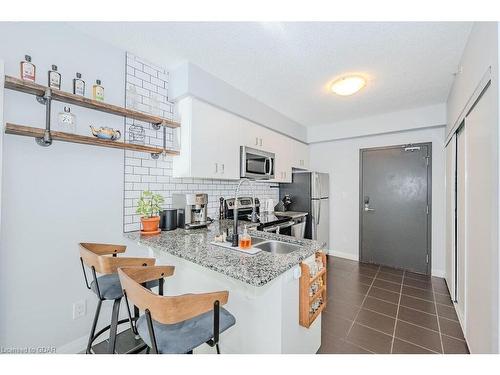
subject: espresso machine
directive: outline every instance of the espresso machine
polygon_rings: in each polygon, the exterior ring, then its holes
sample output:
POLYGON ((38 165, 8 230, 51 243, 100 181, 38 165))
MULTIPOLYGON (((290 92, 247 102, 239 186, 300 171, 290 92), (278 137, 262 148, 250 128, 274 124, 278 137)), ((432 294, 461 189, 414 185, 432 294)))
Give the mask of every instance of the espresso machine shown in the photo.
POLYGON ((206 227, 208 223, 207 218, 208 195, 203 193, 193 194, 176 194, 178 193, 172 195, 172 207, 177 210, 177 222, 179 228, 192 229, 206 227))

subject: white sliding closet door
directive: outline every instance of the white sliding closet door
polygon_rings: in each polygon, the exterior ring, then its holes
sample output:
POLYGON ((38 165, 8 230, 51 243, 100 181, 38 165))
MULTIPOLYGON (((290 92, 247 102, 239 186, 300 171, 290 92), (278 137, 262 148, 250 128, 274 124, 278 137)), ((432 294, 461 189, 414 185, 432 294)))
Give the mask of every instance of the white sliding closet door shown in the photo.
POLYGON ((455 283, 456 271, 455 234, 456 236, 455 225, 455 194, 456 178, 455 174, 456 168, 456 136, 454 135, 446 147, 446 214, 447 218, 446 223, 446 280, 452 299, 456 299, 455 293, 456 289, 455 283))
POLYGON ((1 203, 2 187, 3 159, 3 147, 4 125, 3 117, 4 89, 4 61, 0 59, 0 237, 1 235, 1 203))
POLYGON ((498 201, 497 141, 496 104, 494 100, 493 90, 490 86, 484 93, 476 105, 467 116, 465 120, 466 190, 466 222, 465 241, 466 245, 465 274, 465 333, 471 353, 491 353, 498 350, 498 326, 497 322, 498 304, 497 274, 498 270, 498 245, 497 241, 498 225, 497 215, 498 201))
POLYGON ((466 156, 467 154, 466 143, 467 131, 466 127, 462 127, 456 135, 457 139, 456 146, 457 150, 456 163, 457 198, 456 196, 457 222, 456 265, 457 274, 456 277, 456 298, 457 302, 456 307, 458 317, 465 332, 466 316, 466 280, 467 276, 466 261, 466 245, 467 225, 468 221, 467 214, 466 196, 467 180, 467 160, 466 156))

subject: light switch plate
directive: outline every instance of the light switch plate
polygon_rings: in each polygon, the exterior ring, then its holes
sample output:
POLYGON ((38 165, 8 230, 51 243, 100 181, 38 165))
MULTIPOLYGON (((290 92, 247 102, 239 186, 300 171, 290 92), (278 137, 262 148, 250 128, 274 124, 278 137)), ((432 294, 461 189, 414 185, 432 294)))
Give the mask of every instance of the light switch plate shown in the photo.
POLYGON ((86 300, 82 300, 75 302, 73 305, 73 320, 79 319, 80 318, 86 315, 86 300))

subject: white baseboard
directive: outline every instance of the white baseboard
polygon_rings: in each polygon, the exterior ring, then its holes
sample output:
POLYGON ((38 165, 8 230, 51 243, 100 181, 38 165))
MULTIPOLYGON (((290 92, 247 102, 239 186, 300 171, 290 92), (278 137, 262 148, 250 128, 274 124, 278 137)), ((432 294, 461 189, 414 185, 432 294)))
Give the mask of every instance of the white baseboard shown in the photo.
POLYGON ((77 354, 85 350, 88 340, 88 336, 84 336, 77 339, 63 345, 57 348, 56 349, 56 353, 59 354, 77 354))
MULTIPOLYGON (((86 350, 87 345, 88 341, 88 335, 76 339, 59 347, 56 348, 56 354, 78 354, 86 350)), ((109 338, 109 331, 102 334, 92 345, 95 345, 109 338)), ((123 324, 118 326, 117 335, 131 327, 127 324, 123 324)), ((99 327, 95 330, 97 331, 100 329, 99 327)))
POLYGON ((357 261, 359 261, 359 255, 335 250, 329 250, 327 254, 341 258, 357 261))
POLYGON ((436 269, 432 269, 431 273, 433 277, 434 276, 444 278, 445 278, 446 275, 444 270, 436 269))
MULTIPOLYGON (((339 251, 330 249, 328 252, 329 255, 335 256, 341 258, 357 261, 359 261, 359 255, 346 252, 339 251)), ((444 278, 445 276, 445 271, 440 269, 432 269, 431 273, 433 277, 434 276, 444 278)))

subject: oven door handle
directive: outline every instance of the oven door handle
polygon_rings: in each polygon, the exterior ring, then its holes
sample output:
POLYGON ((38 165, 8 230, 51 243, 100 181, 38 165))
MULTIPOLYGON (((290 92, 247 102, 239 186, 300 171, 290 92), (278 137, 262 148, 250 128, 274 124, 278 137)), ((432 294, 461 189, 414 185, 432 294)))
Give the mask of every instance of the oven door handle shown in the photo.
POLYGON ((282 229, 287 228, 294 225, 296 223, 293 221, 289 221, 289 222, 278 225, 279 228, 282 229))
POLYGON ((272 232, 276 231, 277 234, 279 234, 279 230, 284 229, 292 226, 296 223, 293 221, 288 221, 290 222, 283 223, 272 227, 264 228, 263 229, 264 232, 272 232))
POLYGON ((271 227, 263 228, 263 231, 266 232, 273 232, 279 229, 279 226, 275 226, 271 227))

